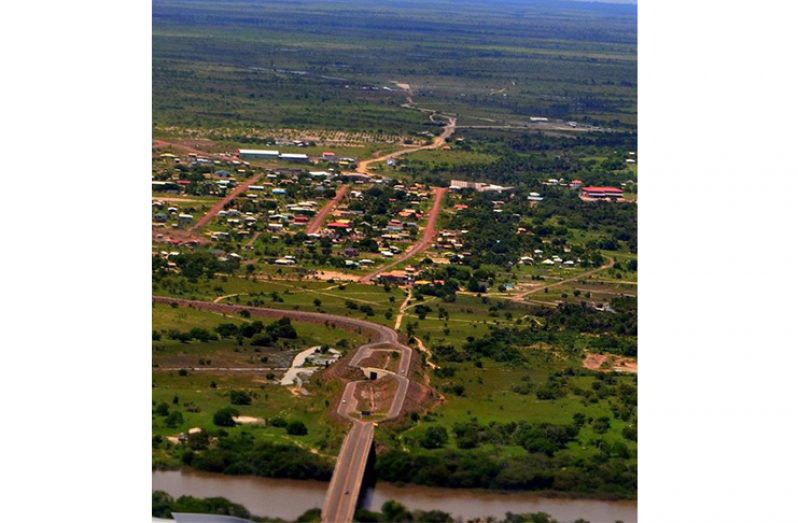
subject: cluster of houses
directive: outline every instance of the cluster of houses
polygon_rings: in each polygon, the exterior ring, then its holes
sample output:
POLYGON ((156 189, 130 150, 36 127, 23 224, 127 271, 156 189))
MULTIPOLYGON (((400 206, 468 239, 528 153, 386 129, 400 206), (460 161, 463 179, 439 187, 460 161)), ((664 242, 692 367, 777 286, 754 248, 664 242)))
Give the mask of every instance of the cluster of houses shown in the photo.
POLYGON ((160 226, 165 226, 170 222, 173 228, 181 227, 185 227, 191 224, 194 220, 194 215, 186 212, 182 212, 177 206, 168 206, 164 201, 158 200, 152 201, 153 215, 153 222, 160 226))
POLYGON ((535 249, 533 252, 533 256, 523 256, 519 258, 519 264, 532 265, 536 263, 539 263, 544 266, 553 266, 558 265, 562 267, 572 267, 581 262, 581 259, 572 260, 570 259, 564 259, 558 255, 556 255, 549 257, 544 257, 544 251, 540 249, 535 249))
POLYGON ((159 155, 161 159, 171 161, 175 164, 182 164, 186 165, 190 168, 202 165, 213 165, 248 166, 249 164, 241 160, 235 155, 225 153, 221 153, 207 156, 190 153, 184 158, 174 154, 166 152, 159 155))

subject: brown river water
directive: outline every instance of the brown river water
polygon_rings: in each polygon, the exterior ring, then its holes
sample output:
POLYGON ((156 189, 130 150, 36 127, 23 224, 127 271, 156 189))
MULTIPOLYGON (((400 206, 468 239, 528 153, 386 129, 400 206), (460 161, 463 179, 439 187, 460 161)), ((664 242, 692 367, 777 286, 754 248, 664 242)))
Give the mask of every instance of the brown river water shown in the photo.
MULTIPOLYGON (((365 496, 364 507, 378 512, 382 504, 389 499, 395 499, 410 509, 441 510, 463 519, 488 516, 501 517, 508 511, 517 513, 542 511, 548 513, 558 520, 568 522, 581 518, 594 523, 637 523, 637 506, 635 501, 605 501, 582 499, 565 499, 545 498, 522 492, 504 493, 470 489, 456 489, 416 486, 399 486, 387 483, 378 483, 375 488, 369 490, 365 496)), ((152 476, 153 490, 162 490, 173 496, 188 495, 199 497, 221 496, 244 506, 254 515, 276 517, 292 521, 307 509, 322 506, 327 486, 327 482, 265 478, 249 476, 232 476, 188 470, 154 471, 152 476)))

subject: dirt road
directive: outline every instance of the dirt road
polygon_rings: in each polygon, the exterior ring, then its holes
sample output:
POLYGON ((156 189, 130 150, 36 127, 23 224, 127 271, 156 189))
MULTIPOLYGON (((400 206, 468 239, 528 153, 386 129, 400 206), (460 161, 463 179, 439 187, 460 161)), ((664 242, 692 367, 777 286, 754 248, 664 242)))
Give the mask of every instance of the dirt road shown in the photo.
POLYGON ((326 218, 339 204, 348 191, 350 187, 348 184, 344 184, 337 189, 334 198, 328 202, 324 206, 309 222, 307 228, 307 234, 315 234, 321 227, 323 225, 326 218))
POLYGON ((192 233, 203 227, 221 211, 224 209, 225 205, 247 190, 249 186, 253 184, 265 174, 261 173, 253 176, 238 185, 223 198, 213 205, 209 211, 199 219, 197 223, 192 226, 189 230, 192 233))
POLYGON ((453 116, 447 116, 448 121, 442 133, 434 138, 431 144, 410 146, 406 148, 374 158, 362 160, 358 162, 356 169, 357 173, 368 174, 373 174, 368 171, 370 165, 387 161, 389 159, 398 157, 410 153, 422 150, 435 149, 439 148, 445 144, 447 139, 455 132, 457 119, 453 116))
MULTIPOLYGON (((447 124, 445 125, 442 133, 434 138, 431 144, 410 146, 391 153, 374 158, 362 160, 357 164, 356 171, 362 174, 371 174, 368 170, 369 166, 373 164, 387 161, 389 159, 421 150, 432 149, 436 149, 444 145, 449 137, 455 132, 457 120, 456 116, 448 115, 444 115, 447 119, 447 124)), ((433 115, 438 114, 435 110, 417 107, 412 97, 412 91, 409 84, 396 82, 392 82, 406 92, 406 103, 402 107, 419 110, 430 115, 430 119, 433 119, 433 115)))
POLYGON ((447 189, 445 188, 435 188, 433 205, 424 232, 423 237, 410 248, 392 261, 360 279, 360 283, 367 283, 371 281, 384 271, 388 270, 422 252, 432 245, 435 239, 436 233, 436 222, 442 206, 442 201, 447 189))

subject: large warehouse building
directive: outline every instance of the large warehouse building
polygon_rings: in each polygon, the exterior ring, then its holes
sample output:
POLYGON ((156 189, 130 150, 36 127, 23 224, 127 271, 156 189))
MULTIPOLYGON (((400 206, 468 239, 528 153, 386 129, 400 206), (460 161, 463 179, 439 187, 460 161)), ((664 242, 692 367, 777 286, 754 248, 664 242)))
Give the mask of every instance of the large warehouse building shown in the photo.
POLYGON ((277 159, 280 155, 279 151, 275 150, 244 149, 239 149, 239 158, 244 159, 277 159))

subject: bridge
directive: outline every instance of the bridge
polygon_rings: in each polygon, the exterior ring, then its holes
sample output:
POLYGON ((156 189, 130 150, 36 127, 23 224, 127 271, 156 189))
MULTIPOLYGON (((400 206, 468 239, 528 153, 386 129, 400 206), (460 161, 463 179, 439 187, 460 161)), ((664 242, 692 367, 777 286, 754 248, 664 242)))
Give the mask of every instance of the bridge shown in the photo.
MULTIPOLYGON (((355 412, 357 401, 355 394, 358 385, 366 380, 348 382, 336 410, 339 415, 352 420, 353 424, 342 445, 322 509, 322 523, 347 523, 352 521, 362 487, 363 478, 373 442, 375 423, 357 418, 355 412)), ((408 374, 413 350, 400 343, 396 331, 379 325, 384 334, 378 341, 362 345, 349 362, 349 366, 361 369, 360 363, 371 355, 374 350, 395 350, 401 354, 397 372, 384 371, 397 381, 397 388, 387 413, 383 420, 395 418, 400 414, 409 386, 408 374)))
MULTIPOLYGON (((181 305, 197 309, 236 314, 246 310, 254 317, 290 318, 295 320, 323 324, 335 324, 340 327, 358 331, 370 336, 372 341, 359 347, 349 362, 350 367, 361 369, 360 363, 375 351, 395 351, 401 355, 396 373, 385 369, 384 373, 396 380, 397 386, 389 408, 382 421, 395 418, 400 414, 410 383, 408 377, 413 349, 399 342, 397 331, 386 326, 359 319, 329 314, 218 303, 161 296, 152 296, 152 302, 181 305)), ((360 419, 355 412, 357 404, 355 395, 358 385, 370 381, 366 379, 348 382, 337 407, 337 414, 352 421, 352 426, 342 445, 322 509, 322 523, 348 523, 352 521, 361 489, 366 466, 373 442, 375 423, 360 419)))

